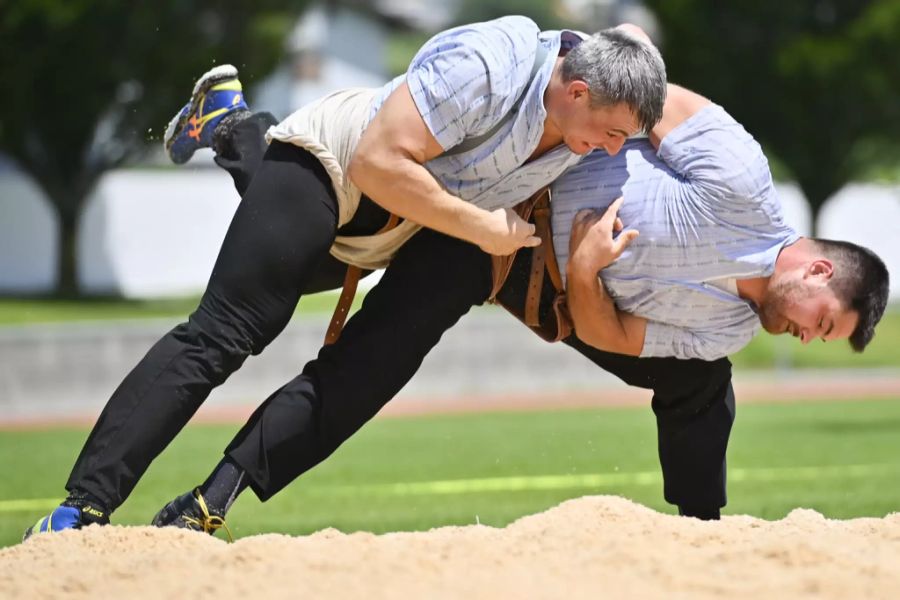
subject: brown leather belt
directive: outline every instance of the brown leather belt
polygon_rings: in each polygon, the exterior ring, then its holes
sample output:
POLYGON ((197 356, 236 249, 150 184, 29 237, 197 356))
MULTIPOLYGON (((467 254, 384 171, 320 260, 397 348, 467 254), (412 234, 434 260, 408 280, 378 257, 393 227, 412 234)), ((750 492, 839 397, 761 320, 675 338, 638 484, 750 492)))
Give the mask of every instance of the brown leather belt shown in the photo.
POLYGON ((536 234, 541 240, 541 244, 533 248, 529 281, 524 307, 504 304, 496 297, 507 280, 512 268, 517 252, 507 256, 492 256, 493 278, 492 290, 488 301, 499 305, 515 316, 543 339, 549 342, 556 342, 570 335, 573 329, 572 321, 567 309, 565 292, 553 245, 551 226, 550 192, 548 188, 543 188, 528 199, 513 208, 520 217, 535 224, 536 234), (539 311, 545 272, 549 277, 556 292, 552 303, 553 317, 541 321, 539 311))
MULTIPOLYGON (((512 209, 522 218, 535 224, 536 234, 541 240, 541 244, 533 249, 529 284, 524 307, 505 305, 496 297, 508 278, 518 251, 508 256, 491 256, 493 285, 488 301, 501 306, 520 320, 547 342, 556 342, 570 335, 573 329, 571 318, 567 310, 565 292, 553 245, 551 226, 550 192, 548 187, 542 189, 512 209), (542 324, 539 311, 545 271, 556 291, 552 306, 554 319, 546 319, 542 324)), ((341 294, 326 333, 324 345, 334 344, 339 338, 357 289, 362 269, 353 265, 348 265, 341 294)), ((388 222, 378 233, 383 233, 395 227, 401 220, 392 213, 388 222)))
MULTIPOLYGON (((343 287, 325 336, 324 345, 334 344, 339 338, 346 320, 351 305, 356 293, 362 269, 354 265, 348 265, 344 280, 343 287)), ((386 232, 399 225, 400 217, 391 213, 388 221, 375 235, 386 232)))

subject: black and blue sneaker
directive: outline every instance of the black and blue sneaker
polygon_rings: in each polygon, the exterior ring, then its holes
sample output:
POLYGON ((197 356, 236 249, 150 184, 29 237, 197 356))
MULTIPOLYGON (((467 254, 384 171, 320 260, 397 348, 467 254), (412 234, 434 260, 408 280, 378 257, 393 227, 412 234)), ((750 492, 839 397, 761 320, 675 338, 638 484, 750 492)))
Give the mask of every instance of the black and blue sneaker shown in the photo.
POLYGON ((165 505, 155 516, 150 524, 157 527, 173 527, 194 530, 214 535, 219 528, 224 529, 229 541, 233 541, 233 537, 225 521, 223 516, 210 508, 198 488, 180 496, 165 505))
POLYGON ((108 511, 95 503, 80 496, 71 496, 48 515, 40 518, 34 525, 26 530, 23 536, 23 541, 36 534, 51 533, 58 532, 69 529, 79 529, 87 525, 96 524, 104 525, 109 523, 108 511))
POLYGON ((236 68, 231 65, 219 65, 201 76, 196 83, 189 102, 178 112, 168 125, 164 137, 165 150, 172 161, 177 164, 186 163, 199 148, 211 148, 216 126, 227 116, 237 111, 248 111, 236 68))

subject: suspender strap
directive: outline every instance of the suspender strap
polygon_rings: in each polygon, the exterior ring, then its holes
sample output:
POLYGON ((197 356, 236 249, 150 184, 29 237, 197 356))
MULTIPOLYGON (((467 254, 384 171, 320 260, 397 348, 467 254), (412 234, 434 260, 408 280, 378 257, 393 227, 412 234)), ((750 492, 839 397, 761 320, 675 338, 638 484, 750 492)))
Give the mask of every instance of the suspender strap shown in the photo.
POLYGON ((489 131, 477 136, 463 139, 460 143, 443 153, 442 156, 451 156, 466 153, 476 148, 499 132, 502 128, 516 116, 520 107, 538 72, 545 62, 548 52, 538 37, 536 45, 536 49, 534 61, 528 82, 511 108, 489 131))
MULTIPOLYGON (((343 287, 325 336, 324 345, 331 345, 339 339, 351 305, 356 293, 362 269, 354 265, 348 265, 344 280, 343 287)), ((388 222, 377 233, 384 233, 396 227, 400 221, 398 215, 390 214, 388 222)))

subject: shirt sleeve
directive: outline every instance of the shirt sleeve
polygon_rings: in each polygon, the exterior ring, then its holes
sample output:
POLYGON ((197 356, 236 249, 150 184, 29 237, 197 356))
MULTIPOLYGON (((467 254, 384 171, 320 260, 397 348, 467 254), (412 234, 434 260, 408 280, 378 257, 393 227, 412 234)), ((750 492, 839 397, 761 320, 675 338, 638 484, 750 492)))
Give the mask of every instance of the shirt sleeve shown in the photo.
POLYGON ((738 351, 748 344, 752 338, 754 331, 736 330, 698 331, 650 320, 647 325, 641 357, 674 357, 682 359, 700 359, 709 361, 716 360, 738 351))
POLYGON ((485 133, 509 111, 527 84, 533 63, 539 29, 532 21, 524 17, 506 17, 487 22, 455 28, 439 34, 427 42, 413 59, 407 72, 406 80, 414 102, 427 127, 444 150, 457 146, 463 139, 485 133))
POLYGON ((658 156, 693 188, 701 199, 718 203, 738 203, 745 204, 769 196, 773 186, 768 162, 761 148, 751 135, 720 106, 709 105, 693 115, 663 138, 658 151, 658 156))

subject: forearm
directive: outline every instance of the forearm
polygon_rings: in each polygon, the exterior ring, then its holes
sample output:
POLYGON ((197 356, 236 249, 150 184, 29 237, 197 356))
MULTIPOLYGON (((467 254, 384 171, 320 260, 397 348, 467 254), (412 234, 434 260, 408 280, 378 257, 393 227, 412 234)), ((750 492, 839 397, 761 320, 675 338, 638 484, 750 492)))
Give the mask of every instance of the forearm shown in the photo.
POLYGON ((393 214, 421 225, 480 245, 490 233, 487 229, 487 223, 490 213, 448 193, 423 166, 411 157, 398 154, 369 152, 357 154, 351 163, 349 176, 364 194, 393 214))
POLYGON ((586 268, 579 268, 570 262, 567 271, 567 301, 570 314, 573 320, 576 335, 582 342, 604 351, 635 356, 639 356, 643 348, 646 323, 643 319, 638 318, 618 310, 613 301, 602 285, 596 272, 586 268))
POLYGON ((448 193, 423 165, 444 151, 421 117, 407 86, 403 84, 391 94, 362 135, 348 169, 348 175, 361 191, 390 212, 421 225, 476 244, 488 253, 501 255, 508 254, 523 246, 535 246, 541 242, 534 234, 534 226, 524 221, 509 209, 485 210, 448 193))

